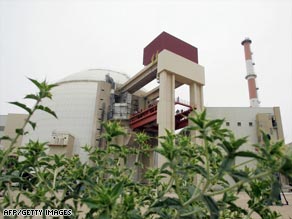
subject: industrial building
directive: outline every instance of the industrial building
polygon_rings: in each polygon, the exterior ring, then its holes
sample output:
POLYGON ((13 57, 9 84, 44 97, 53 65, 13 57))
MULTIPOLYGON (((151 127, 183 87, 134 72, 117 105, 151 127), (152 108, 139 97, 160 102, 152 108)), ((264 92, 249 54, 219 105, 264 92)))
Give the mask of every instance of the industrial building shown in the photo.
MULTIPOLYGON (((25 114, 20 114, 10 113, 7 115, 0 115, 0 137, 7 136, 11 137, 9 138, 13 138, 17 135, 16 134, 15 130, 23 127, 24 124, 26 119, 27 119, 27 115, 25 114)), ((7 141, 3 140, 0 142, 1 144, 1 148, 5 148, 9 146, 10 145, 10 141, 7 141)), ((15 144, 16 145, 20 146, 22 143, 22 137, 24 136, 19 136, 19 137, 15 144)))
POLYGON ((0 136, 1 138, 4 134, 4 130, 6 125, 6 120, 7 116, 5 115, 0 115, 0 136))
MULTIPOLYGON (((203 88, 205 84, 204 69, 198 62, 198 53, 197 48, 167 33, 163 32, 148 45, 144 49, 143 68, 131 78, 123 73, 102 69, 91 69, 70 75, 59 81, 58 86, 52 89, 53 100, 44 100, 43 104, 51 108, 58 116, 58 120, 43 112, 37 112, 31 119, 38 124, 35 132, 28 127, 29 134, 23 137, 22 144, 27 143, 31 139, 48 142, 49 153, 63 153, 69 156, 78 155, 83 162, 87 162, 87 154, 82 150, 82 146, 89 145, 96 147, 103 147, 103 143, 100 137, 103 132, 102 122, 109 120, 119 120, 129 135, 117 139, 119 143, 130 146, 134 144, 134 132, 143 131, 152 136, 163 136, 166 129, 174 131, 184 127, 188 124, 187 116, 191 115, 195 110, 200 111, 204 109, 203 96, 203 88), (175 96, 175 89, 183 85, 187 85, 189 90, 189 101, 185 102, 175 96), (142 88, 153 80, 160 82, 157 87, 148 92, 142 88)), ((251 145, 263 142, 260 131, 265 131, 273 141, 284 139, 280 111, 279 107, 259 107, 260 103, 258 99, 256 81, 250 49, 251 39, 246 39, 241 43, 244 47, 250 100, 250 107, 206 107, 207 114, 210 119, 225 118, 225 126, 233 131, 236 137, 249 136, 247 144, 243 146, 242 150, 252 150, 251 145)), ((160 155, 153 153, 142 162, 148 166, 161 166, 164 161, 160 155)), ((5 117, 0 117, 1 127, 5 117)), ((142 173, 138 171, 137 178, 142 173)), ((158 144, 157 140, 152 144, 158 144)), ((235 162, 242 162, 242 159, 235 162)))

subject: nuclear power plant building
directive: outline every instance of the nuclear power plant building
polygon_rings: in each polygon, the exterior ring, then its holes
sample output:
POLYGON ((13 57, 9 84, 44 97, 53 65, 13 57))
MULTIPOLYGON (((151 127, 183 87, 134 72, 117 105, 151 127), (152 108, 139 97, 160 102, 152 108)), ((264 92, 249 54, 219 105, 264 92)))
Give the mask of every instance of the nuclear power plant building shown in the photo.
MULTIPOLYGON (((156 137, 164 135, 166 129, 174 132, 188 125, 188 116, 194 114, 194 110, 201 111, 205 108, 204 103, 203 88, 205 84, 205 78, 204 67, 198 63, 198 52, 197 48, 167 33, 163 32, 144 48, 143 67, 138 73, 131 77, 124 73, 103 69, 91 69, 70 75, 57 82, 58 86, 52 89, 53 100, 45 99, 43 103, 57 113, 58 119, 43 112, 38 112, 33 116, 32 120, 37 123, 37 127, 34 131, 27 127, 28 135, 24 136, 20 144, 24 145, 31 139, 48 142, 48 153, 62 153, 68 156, 79 156, 82 162, 87 162, 87 154, 81 147, 88 145, 95 147, 103 147, 104 143, 100 138, 104 131, 102 123, 106 121, 119 121, 128 134, 117 139, 120 144, 132 146, 135 132, 142 131, 156 137), (187 97, 175 97, 175 89, 183 85, 187 85, 190 100, 184 101, 187 97), (148 92, 143 87, 153 81, 157 81, 159 85, 148 92)), ((250 107, 206 107, 208 119, 225 119, 224 126, 232 130, 236 137, 248 136, 248 143, 243 146, 242 150, 254 150, 250 145, 262 143, 261 130, 267 133, 272 141, 284 140, 283 130, 280 111, 279 107, 261 107, 258 98, 252 59, 250 49, 251 39, 245 39, 242 43, 244 48, 247 71, 247 76, 250 98, 250 107)), ((144 163, 150 166, 160 167, 164 161, 158 154, 151 154, 144 163)), ((5 116, 0 116, 1 135, 9 133, 4 131, 9 125, 5 116)), ((2 146, 6 146, 5 141, 1 141, 2 146)), ((157 140, 152 144, 158 144, 157 140)), ((235 162, 242 162, 242 159, 235 162)))

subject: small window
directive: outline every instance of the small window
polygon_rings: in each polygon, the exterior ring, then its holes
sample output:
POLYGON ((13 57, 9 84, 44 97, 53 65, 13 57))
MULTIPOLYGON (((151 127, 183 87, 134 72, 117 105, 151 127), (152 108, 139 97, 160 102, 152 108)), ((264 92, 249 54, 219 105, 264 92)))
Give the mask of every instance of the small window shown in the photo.
POLYGON ((253 125, 253 123, 251 122, 249 122, 249 126, 252 127, 253 125))
POLYGON ((226 126, 230 126, 230 122, 226 122, 226 126))
POLYGON ((267 134, 267 137, 270 141, 271 139, 271 138, 270 134, 267 134))
POLYGON ((237 122, 237 126, 241 126, 241 122, 237 122))
POLYGON ((104 89, 101 89, 101 91, 104 91, 104 89))
POLYGON ((4 128, 4 126, 0 126, 0 131, 4 131, 5 126, 4 128))

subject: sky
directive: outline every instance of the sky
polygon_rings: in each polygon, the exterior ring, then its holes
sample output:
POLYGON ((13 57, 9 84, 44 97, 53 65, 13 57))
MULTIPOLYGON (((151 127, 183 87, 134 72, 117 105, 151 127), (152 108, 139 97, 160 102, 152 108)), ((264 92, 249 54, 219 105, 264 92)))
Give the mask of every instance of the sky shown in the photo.
POLYGON ((69 75, 83 70, 100 68, 120 71, 132 76, 142 69, 143 48, 163 31, 167 32, 181 39, 198 48, 199 64, 205 67, 206 83, 204 89, 204 102, 206 106, 249 107, 249 102, 244 53, 241 41, 248 36, 252 41, 251 46, 259 90, 259 97, 262 107, 280 106, 286 142, 292 142, 292 1, 288 0, 159 0, 140 1, 128 0, 115 1, 111 0, 69 0, 40 0, 36 1, 28 0, 0 0, 0 114, 15 113, 22 112, 14 106, 8 104, 9 101, 22 101, 23 96, 36 90, 26 77, 55 82, 69 75))

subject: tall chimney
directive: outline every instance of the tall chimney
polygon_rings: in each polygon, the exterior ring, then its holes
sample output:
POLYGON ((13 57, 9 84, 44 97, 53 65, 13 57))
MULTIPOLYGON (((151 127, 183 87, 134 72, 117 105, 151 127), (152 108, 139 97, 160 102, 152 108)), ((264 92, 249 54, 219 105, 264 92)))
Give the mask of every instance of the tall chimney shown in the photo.
POLYGON ((254 64, 252 60, 252 53, 250 48, 250 44, 253 42, 248 38, 245 38, 241 43, 244 47, 244 49, 246 65, 247 74, 246 77, 245 77, 248 82, 249 94, 250 103, 250 107, 259 107, 260 103, 259 99, 258 101, 258 96, 257 92, 258 88, 256 86, 256 79, 257 75, 255 74, 253 66, 254 64))

